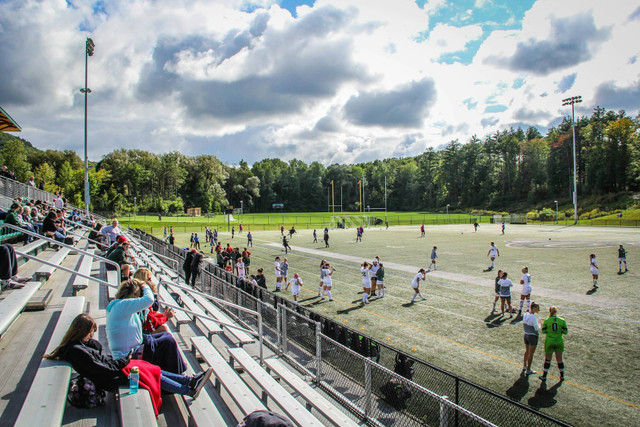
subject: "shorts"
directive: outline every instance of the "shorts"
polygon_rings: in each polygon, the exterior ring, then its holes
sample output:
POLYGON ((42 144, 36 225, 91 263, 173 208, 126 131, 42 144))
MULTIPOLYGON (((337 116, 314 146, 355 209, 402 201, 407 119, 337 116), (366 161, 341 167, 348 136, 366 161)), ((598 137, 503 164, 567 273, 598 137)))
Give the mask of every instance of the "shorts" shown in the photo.
POLYGON ((591 267, 590 270, 592 275, 598 275, 598 269, 594 267, 591 267))
POLYGON ((522 289, 521 294, 523 296, 530 296, 532 291, 532 290, 531 286, 527 286, 522 289))
POLYGON ((537 347, 539 338, 538 335, 534 335, 526 334, 524 336, 524 343, 527 345, 533 345, 537 347))
POLYGON ((276 271, 275 272, 275 277, 278 278, 282 277, 280 272, 276 271))
POLYGON ((413 284, 412 282, 412 287, 415 289, 419 288, 419 284, 413 284))
POLYGON ((563 353, 564 351, 564 341, 563 339, 559 340, 550 339, 546 339, 545 342, 545 354, 551 354, 555 352, 559 353, 563 353))
POLYGON ((621 257, 623 258, 618 258, 618 261, 621 262, 626 262, 626 257, 621 257))
POLYGON ((294 286, 293 285, 291 291, 292 295, 299 295, 300 291, 300 286, 298 285, 294 286))
POLYGON ((330 281, 326 281, 326 279, 323 283, 323 286, 328 287, 332 287, 332 282, 330 281))
POLYGON ((505 294, 501 293, 500 296, 502 298, 511 298, 511 294, 505 294))
POLYGON ((377 285, 384 285, 384 280, 380 280, 379 278, 376 282, 377 285))
POLYGON ((368 283, 362 283, 362 287, 365 288, 370 289, 371 287, 371 282, 366 282, 368 283))

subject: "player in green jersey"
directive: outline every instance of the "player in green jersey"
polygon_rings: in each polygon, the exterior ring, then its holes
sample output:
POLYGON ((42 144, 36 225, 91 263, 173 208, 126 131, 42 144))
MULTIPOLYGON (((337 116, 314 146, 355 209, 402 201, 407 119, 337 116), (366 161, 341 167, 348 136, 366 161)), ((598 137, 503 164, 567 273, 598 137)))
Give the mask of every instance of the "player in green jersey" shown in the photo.
POLYGON ((547 374, 550 367, 552 355, 555 353, 560 373, 560 380, 564 382, 564 365, 563 361, 564 343, 564 337, 562 337, 568 333, 567 322, 562 318, 557 316, 558 308, 552 305, 549 309, 550 316, 546 319, 545 319, 542 325, 541 332, 546 335, 545 344, 545 355, 544 370, 543 375, 539 377, 542 381, 546 381, 547 374))
POLYGON ((622 267, 623 262, 625 267, 624 271, 625 273, 628 271, 626 257, 626 249, 622 246, 624 245, 620 245, 618 250, 618 254, 619 270, 618 274, 623 274, 622 267))

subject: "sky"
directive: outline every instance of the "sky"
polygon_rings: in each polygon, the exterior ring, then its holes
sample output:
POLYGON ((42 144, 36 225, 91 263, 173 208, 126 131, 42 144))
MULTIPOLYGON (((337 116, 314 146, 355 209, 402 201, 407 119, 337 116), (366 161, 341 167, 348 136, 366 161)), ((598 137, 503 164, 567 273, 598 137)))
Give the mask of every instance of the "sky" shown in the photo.
POLYGON ((454 140, 464 143, 513 127, 537 127, 543 134, 572 112, 561 100, 579 94, 584 101, 576 106, 576 115, 590 115, 597 106, 616 111, 622 109, 635 118, 640 109, 640 0, 159 0, 0 0, 0 104, 24 130, 19 135, 41 149, 72 149, 84 156, 84 101, 85 39, 92 37, 96 52, 88 61, 88 131, 89 159, 93 161, 118 148, 141 149, 159 153, 178 151, 188 155, 213 154, 227 164, 236 164, 242 159, 250 164, 265 158, 348 164, 392 157, 415 156, 432 146, 435 150, 454 140))

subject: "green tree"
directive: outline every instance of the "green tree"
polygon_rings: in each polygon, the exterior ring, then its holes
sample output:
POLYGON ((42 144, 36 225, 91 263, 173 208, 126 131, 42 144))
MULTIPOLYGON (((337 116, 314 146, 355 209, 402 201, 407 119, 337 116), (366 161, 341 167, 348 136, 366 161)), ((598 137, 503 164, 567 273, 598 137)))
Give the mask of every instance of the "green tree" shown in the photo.
POLYGON ((56 188, 55 182, 55 178, 56 174, 54 168, 45 162, 35 168, 34 177, 36 184, 44 183, 45 191, 54 192, 56 188))
POLYGON ((27 160, 27 151, 22 140, 16 138, 6 141, 1 153, 2 162, 9 170, 14 172, 17 180, 21 182, 25 182, 31 174, 31 170, 29 162, 27 160))

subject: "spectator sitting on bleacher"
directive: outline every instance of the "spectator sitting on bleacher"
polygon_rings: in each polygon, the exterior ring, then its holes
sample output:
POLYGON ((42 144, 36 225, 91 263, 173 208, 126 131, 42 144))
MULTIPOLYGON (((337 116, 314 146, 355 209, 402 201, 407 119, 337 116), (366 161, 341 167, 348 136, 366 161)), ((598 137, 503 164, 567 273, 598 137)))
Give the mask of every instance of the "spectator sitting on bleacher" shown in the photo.
POLYGON ((24 283, 29 281, 31 279, 17 276, 18 272, 18 264, 15 250, 11 244, 2 244, 0 247, 0 274, 1 284, 3 289, 16 289, 24 287, 24 283))
POLYGON ((56 192, 55 195, 55 197, 53 201, 53 204, 55 208, 60 210, 64 208, 65 206, 65 201, 63 197, 61 191, 60 193, 56 192))
POLYGON ((54 239, 59 242, 64 243, 66 236, 60 232, 56 222, 57 215, 55 210, 51 210, 43 222, 42 232, 44 236, 54 239))
POLYGON ((72 322, 58 347, 50 354, 45 354, 44 359, 59 359, 69 362, 75 371, 92 381, 99 390, 114 391, 120 386, 125 386, 129 384, 128 376, 132 367, 137 366, 139 370, 140 386, 149 390, 156 415, 158 415, 162 403, 160 391, 177 394, 190 396, 195 399, 211 377, 213 368, 193 376, 185 376, 163 371, 157 366, 144 361, 132 359, 130 353, 118 358, 104 354, 100 342, 92 338, 97 328, 96 322, 88 315, 83 313, 77 316, 72 322))
POLYGON ((118 236, 123 235, 122 231, 118 228, 118 221, 119 220, 115 219, 112 221, 112 225, 103 227, 101 231, 102 234, 108 237, 107 243, 110 245, 116 242, 118 236))
POLYGON ((133 278, 145 282, 150 287, 154 294, 154 302, 147 312, 145 309, 141 313, 142 317, 144 320, 143 333, 149 333, 170 332, 166 322, 174 316, 174 312, 171 308, 167 307, 163 313, 158 312, 159 304, 157 300, 157 289, 156 285, 153 281, 153 273, 147 268, 142 267, 137 269, 133 278))
MULTIPOLYGON (((35 233, 35 228, 29 223, 25 223, 22 218, 22 206, 17 203, 12 203, 10 210, 5 217, 5 223, 13 225, 35 233)), ((25 234, 24 239, 25 243, 31 242, 34 238, 25 234)))
MULTIPOLYGON (((129 249, 130 243, 124 236, 120 236, 116 242, 114 248, 109 250, 106 255, 106 258, 120 265, 121 273, 121 280, 124 281, 128 280, 131 276, 132 272, 132 268, 130 264, 127 263, 127 258, 128 256, 126 252, 129 249)), ((105 264, 108 270, 115 270, 114 266, 110 264, 105 264)))
POLYGON ((152 289, 144 282, 134 279, 121 283, 114 300, 106 307, 106 330, 111 350, 114 357, 119 358, 125 357, 133 349, 133 358, 141 359, 160 366, 163 370, 179 374, 185 371, 187 367, 179 351, 178 346, 172 334, 168 333, 148 334, 142 334, 142 321, 138 313, 151 307, 154 302, 154 295, 152 289))
POLYGON ((34 221, 32 213, 33 213, 37 210, 34 208, 32 208, 28 205, 22 207, 22 219, 24 223, 30 224, 33 228, 38 234, 42 234, 42 224, 34 221))
POLYGON ((104 237, 101 232, 102 227, 102 223, 97 223, 89 234, 88 238, 93 241, 95 242, 99 242, 100 243, 96 243, 98 249, 104 251, 108 247, 103 244, 105 239, 105 235, 104 237))

